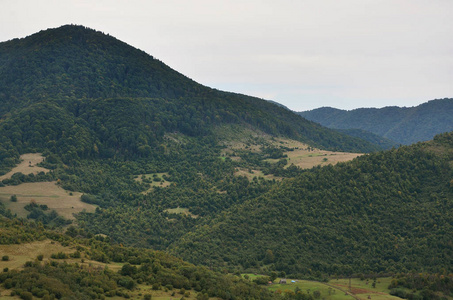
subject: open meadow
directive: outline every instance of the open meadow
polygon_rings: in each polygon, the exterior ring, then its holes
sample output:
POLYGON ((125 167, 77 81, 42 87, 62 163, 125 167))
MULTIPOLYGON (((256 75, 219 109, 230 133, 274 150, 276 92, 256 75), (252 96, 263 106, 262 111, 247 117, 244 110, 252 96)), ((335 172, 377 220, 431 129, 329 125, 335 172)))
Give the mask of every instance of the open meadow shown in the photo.
MULTIPOLYGON (((6 208, 11 210, 13 214, 17 214, 18 217, 26 217, 29 212, 23 207, 32 202, 41 205, 46 205, 50 210, 54 210, 61 216, 67 219, 74 219, 74 213, 78 213, 84 211, 91 212, 95 211, 96 206, 91 204, 85 203, 81 201, 82 193, 76 192, 71 192, 63 189, 55 182, 40 182, 24 183, 17 185, 12 185, 0 187, 0 201, 4 204, 6 208), (17 202, 13 202, 9 200, 14 194, 17 198, 17 202)), ((40 153, 21 154, 22 161, 8 173, 0 177, 0 180, 9 178, 15 173, 20 172, 24 174, 43 172, 48 172, 49 170, 36 165, 43 161, 44 157, 40 153)))
POLYGON ((15 173, 19 173, 19 172, 25 175, 32 174, 36 174, 40 172, 47 172, 50 170, 37 166, 40 163, 44 160, 44 158, 41 153, 27 153, 29 154, 24 154, 20 156, 21 162, 9 172, 1 176, 0 177, 0 181, 9 178, 15 173))

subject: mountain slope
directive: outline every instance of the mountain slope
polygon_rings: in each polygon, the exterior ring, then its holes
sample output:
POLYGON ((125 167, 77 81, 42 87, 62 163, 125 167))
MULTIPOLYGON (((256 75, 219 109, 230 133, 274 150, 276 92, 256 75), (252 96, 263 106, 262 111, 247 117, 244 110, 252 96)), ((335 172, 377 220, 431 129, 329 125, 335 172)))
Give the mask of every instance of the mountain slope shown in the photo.
POLYGON ((372 108, 362 108, 349 111, 341 110, 328 107, 319 108, 311 111, 299 112, 298 114, 308 119, 330 128, 343 129, 362 129, 392 140, 400 144, 409 144, 421 141, 431 140, 437 134, 453 130, 453 99, 449 98, 432 100, 418 106, 409 108, 391 107, 385 107, 380 109, 372 108))
MULTIPOLYGON (((62 27, 39 32, 26 38, 0 43, 0 114, 5 123, 25 123, 21 120, 13 120, 17 113, 22 117, 26 114, 40 115, 31 111, 38 102, 62 110, 65 119, 82 127, 83 131, 91 134, 86 140, 94 140, 98 148, 101 138, 97 133, 102 120, 97 120, 95 124, 89 121, 98 118, 99 109, 106 118, 116 119, 118 115, 107 115, 118 113, 112 106, 102 106, 101 99, 111 99, 109 104, 119 105, 131 113, 119 117, 125 121, 141 122, 144 127, 148 126, 155 136, 141 145, 154 147, 164 132, 180 131, 193 136, 207 135, 213 126, 231 123, 247 124, 267 133, 287 136, 298 139, 311 145, 334 150, 365 152, 376 150, 378 147, 359 139, 340 134, 301 118, 289 111, 260 99, 238 94, 222 92, 201 85, 182 75, 145 53, 111 37, 81 26, 66 25, 62 27), (140 121, 132 120, 139 111, 140 121), (82 110, 94 106, 90 112, 82 110), (20 111, 27 108, 28 112, 20 111)), ((1 142, 17 145, 18 141, 10 138, 1 142)), ((28 130, 30 124, 17 124, 21 130, 28 130)), ((42 142, 38 145, 28 141, 29 147, 38 147, 42 149, 42 142)), ((10 135, 22 135, 22 132, 11 132, 10 135)), ((137 149, 127 149, 129 154, 137 149)), ((51 139, 58 144, 59 140, 51 139)), ((19 144, 24 145, 23 139, 19 144)))
POLYGON ((271 189, 268 193, 237 206, 189 234, 173 245, 173 252, 195 263, 210 264, 240 265, 245 268, 275 270, 281 270, 296 275, 309 274, 319 276, 323 273, 346 275, 350 272, 395 272, 401 270, 415 271, 420 270, 439 272, 446 267, 451 273, 453 254, 449 233, 453 232, 453 159, 453 133, 437 136, 432 142, 403 147, 398 149, 359 157, 349 163, 307 171, 293 179, 286 180, 271 189))

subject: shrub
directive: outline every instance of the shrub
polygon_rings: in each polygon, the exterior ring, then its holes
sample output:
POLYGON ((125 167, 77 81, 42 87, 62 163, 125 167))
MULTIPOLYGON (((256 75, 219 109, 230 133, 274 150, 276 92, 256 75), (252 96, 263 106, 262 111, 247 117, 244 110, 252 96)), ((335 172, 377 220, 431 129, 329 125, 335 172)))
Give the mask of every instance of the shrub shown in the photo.
POLYGON ((9 256, 8 255, 4 255, 3 257, 2 255, 2 261, 9 261, 9 256))

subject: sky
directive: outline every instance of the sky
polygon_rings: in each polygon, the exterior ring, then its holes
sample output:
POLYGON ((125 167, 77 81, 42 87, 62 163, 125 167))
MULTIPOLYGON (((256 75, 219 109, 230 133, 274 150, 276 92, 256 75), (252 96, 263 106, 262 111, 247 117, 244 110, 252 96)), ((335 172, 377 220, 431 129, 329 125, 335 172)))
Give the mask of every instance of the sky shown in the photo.
POLYGON ((415 106, 433 99, 453 98, 453 0, 234 0, 45 0, 0 0, 0 41, 24 37, 48 28, 54 28, 67 24, 83 25, 109 34, 155 57, 179 72, 204 85, 222 90, 246 94, 278 102, 295 111, 303 111, 325 106, 349 110, 360 107, 415 106))

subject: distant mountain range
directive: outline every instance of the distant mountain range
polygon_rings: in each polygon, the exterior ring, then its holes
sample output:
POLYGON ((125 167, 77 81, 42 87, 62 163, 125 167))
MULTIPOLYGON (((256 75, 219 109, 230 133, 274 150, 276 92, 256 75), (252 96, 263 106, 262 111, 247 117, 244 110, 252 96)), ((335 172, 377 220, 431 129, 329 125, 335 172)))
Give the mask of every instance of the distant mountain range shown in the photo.
POLYGON ((324 126, 335 129, 361 129, 375 134, 390 140, 397 144, 410 144, 431 139, 437 134, 453 130, 453 98, 446 98, 433 100, 415 107, 385 107, 380 109, 374 108, 361 108, 348 111, 328 107, 324 107, 308 111, 298 112, 298 114, 309 120, 316 122, 324 126))

